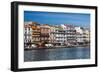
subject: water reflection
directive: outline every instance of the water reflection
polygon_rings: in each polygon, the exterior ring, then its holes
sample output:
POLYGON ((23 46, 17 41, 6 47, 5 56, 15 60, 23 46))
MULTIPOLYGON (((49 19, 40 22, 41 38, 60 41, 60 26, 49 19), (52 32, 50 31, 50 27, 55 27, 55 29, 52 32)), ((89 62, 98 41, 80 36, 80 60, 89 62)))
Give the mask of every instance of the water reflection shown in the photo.
POLYGON ((88 48, 60 48, 56 49, 43 49, 39 50, 41 49, 37 50, 25 50, 24 55, 24 61, 39 61, 52 60, 64 60, 77 59, 86 59, 90 58, 90 49, 88 48))

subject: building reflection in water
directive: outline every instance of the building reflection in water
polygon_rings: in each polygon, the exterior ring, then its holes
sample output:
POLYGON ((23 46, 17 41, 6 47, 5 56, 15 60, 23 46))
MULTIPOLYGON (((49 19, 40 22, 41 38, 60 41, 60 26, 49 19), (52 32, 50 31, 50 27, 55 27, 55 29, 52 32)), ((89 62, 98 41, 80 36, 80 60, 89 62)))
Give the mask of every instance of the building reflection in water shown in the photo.
POLYGON ((60 48, 56 49, 46 49, 32 50, 25 50, 24 55, 24 61, 26 62, 30 61, 28 62, 33 61, 44 61, 57 60, 69 60, 74 59, 72 60, 77 59, 89 59, 90 57, 90 48, 66 48, 58 49, 60 48))

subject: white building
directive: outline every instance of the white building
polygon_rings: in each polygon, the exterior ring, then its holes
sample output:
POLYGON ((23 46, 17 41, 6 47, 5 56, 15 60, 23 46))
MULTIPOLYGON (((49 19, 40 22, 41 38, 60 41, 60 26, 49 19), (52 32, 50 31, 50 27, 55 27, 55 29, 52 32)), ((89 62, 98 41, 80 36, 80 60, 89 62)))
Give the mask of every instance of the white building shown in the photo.
POLYGON ((87 29, 80 27, 75 27, 76 32, 77 42, 81 44, 85 44, 90 42, 90 31, 87 29))
POLYGON ((66 37, 65 30, 64 30, 59 26, 53 26, 55 27, 51 27, 50 36, 51 43, 53 43, 55 45, 64 45, 65 41, 66 41, 66 37))
POLYGON ((76 31, 74 26, 69 24, 62 24, 61 26, 65 32, 66 38, 65 44, 69 44, 74 45, 76 44, 76 31))
POLYGON ((32 30, 31 25, 30 27, 31 22, 25 22, 24 27, 24 43, 27 43, 31 42, 32 38, 32 30))

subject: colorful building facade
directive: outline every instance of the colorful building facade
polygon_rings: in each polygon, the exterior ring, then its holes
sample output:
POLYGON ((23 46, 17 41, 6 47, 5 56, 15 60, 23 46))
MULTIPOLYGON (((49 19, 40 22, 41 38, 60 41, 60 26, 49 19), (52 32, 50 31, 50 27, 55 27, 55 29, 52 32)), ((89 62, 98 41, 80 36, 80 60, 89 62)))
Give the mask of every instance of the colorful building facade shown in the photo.
POLYGON ((89 30, 82 27, 76 27, 72 25, 68 24, 55 25, 43 24, 39 24, 35 22, 25 22, 24 27, 24 43, 39 44, 51 44, 55 46, 67 46, 71 45, 69 46, 74 46, 78 44, 80 45, 81 44, 85 44, 83 43, 88 44, 90 43, 90 32, 89 30))

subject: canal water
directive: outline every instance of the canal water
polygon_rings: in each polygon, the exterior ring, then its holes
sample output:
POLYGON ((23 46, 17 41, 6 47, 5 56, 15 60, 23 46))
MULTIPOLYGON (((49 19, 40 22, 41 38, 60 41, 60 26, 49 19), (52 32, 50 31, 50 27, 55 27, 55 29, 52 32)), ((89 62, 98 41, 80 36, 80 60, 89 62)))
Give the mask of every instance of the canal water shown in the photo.
POLYGON ((58 60, 67 60, 82 59, 89 59, 90 57, 90 48, 58 48, 56 49, 41 49, 29 50, 25 50, 24 53, 24 60, 25 62, 36 61, 43 61, 58 60))

